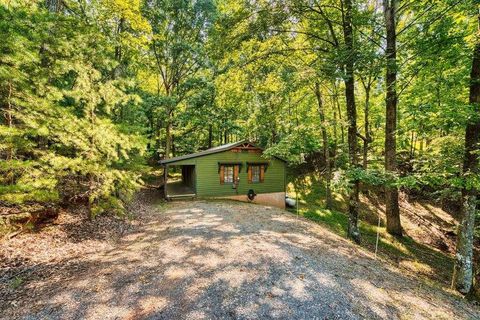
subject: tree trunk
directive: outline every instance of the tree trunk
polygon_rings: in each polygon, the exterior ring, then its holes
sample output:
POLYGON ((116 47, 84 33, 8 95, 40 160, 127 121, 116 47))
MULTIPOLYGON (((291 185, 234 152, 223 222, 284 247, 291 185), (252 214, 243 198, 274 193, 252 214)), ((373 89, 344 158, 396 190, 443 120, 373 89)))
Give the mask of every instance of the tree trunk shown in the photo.
POLYGON ((213 128, 211 124, 209 125, 208 134, 208 148, 212 148, 213 146, 213 128))
POLYGON ((61 0, 46 0, 45 3, 46 8, 51 12, 55 12, 57 13, 63 10, 63 1, 61 0))
POLYGON ((337 87, 335 81, 334 83, 334 94, 336 105, 338 112, 338 117, 340 125, 341 135, 341 144, 344 145, 345 141, 345 137, 344 128, 342 122, 342 115, 340 103, 339 101, 337 87))
MULTIPOLYGON (((343 23, 343 28, 345 44, 348 53, 348 57, 345 63, 345 76, 344 80, 345 84, 345 92, 347 109, 348 127, 348 142, 349 160, 351 169, 358 167, 357 146, 357 126, 356 119, 357 117, 355 99, 354 61, 354 46, 353 39, 352 16, 352 0, 345 0, 345 15, 343 23)), ((358 212, 359 190, 359 182, 356 178, 352 183, 352 187, 349 196, 349 213, 348 236, 356 242, 360 243, 360 231, 358 225, 358 212)))
MULTIPOLYGON (((90 146, 87 158, 92 162, 95 154, 94 150, 96 145, 95 138, 93 134, 95 126, 95 118, 96 116, 95 111, 95 107, 91 106, 88 112, 89 117, 89 121, 91 126, 89 137, 89 142, 90 146)), ((88 184, 89 188, 88 197, 89 195, 88 204, 89 218, 92 219, 94 218, 93 207, 94 202, 96 199, 91 198, 95 191, 95 177, 90 171, 87 175, 88 179, 88 184)))
POLYGON ((326 177, 326 209, 332 209, 331 188, 331 168, 329 147, 327 131, 326 128, 327 124, 325 120, 325 116, 322 98, 320 90, 320 86, 317 81, 315 84, 315 93, 317 100, 318 104, 318 108, 321 125, 321 129, 322 135, 324 156, 325 162, 326 174, 325 179, 326 177))
MULTIPOLYGON (((479 259, 480 259, 479 255, 476 253, 474 253, 473 261, 473 284, 468 296, 473 298, 473 300, 480 301, 480 263, 479 259)), ((478 195, 477 197, 477 202, 478 204, 478 195)), ((478 205, 477 204, 477 209, 478 209, 478 205)))
POLYGON ((115 60, 117 61, 118 65, 113 69, 112 74, 113 79, 120 77, 122 73, 122 63, 123 55, 120 37, 124 29, 125 20, 126 19, 122 17, 120 20, 116 30, 117 43, 115 46, 115 60))
POLYGON ((168 165, 166 164, 164 164, 163 171, 163 193, 164 199, 167 199, 167 192, 168 174, 168 165))
POLYGON ((166 139, 165 146, 166 144, 164 159, 166 159, 170 158, 171 148, 172 139, 171 138, 171 125, 172 127, 171 120, 171 112, 167 111, 167 117, 168 117, 166 122, 166 139))
POLYGON ((368 169, 368 147, 371 140, 370 132, 369 127, 369 105, 370 97, 371 83, 368 83, 365 87, 365 96, 364 117, 364 122, 365 138, 367 138, 363 140, 363 169, 366 170, 368 169))
POLYGON ((417 139, 417 135, 416 135, 414 130, 412 130, 411 134, 410 149, 410 153, 409 157, 411 162, 414 159, 415 155, 415 147, 417 139))
POLYGON ((338 141, 337 126, 337 115, 336 106, 334 98, 333 98, 331 102, 332 102, 333 110, 333 125, 332 123, 333 129, 333 134, 335 149, 334 149, 336 153, 337 139, 338 141))
MULTIPOLYGON (((397 103, 396 80, 397 75, 396 54, 396 21, 395 17, 397 5, 397 0, 384 0, 383 4, 386 28, 386 56, 387 60, 386 69, 386 116, 385 139, 385 171, 392 175, 396 172, 396 131, 397 103)), ((385 193, 387 228, 387 232, 393 235, 402 236, 402 229, 400 219, 400 215, 398 199, 398 190, 396 186, 387 185, 385 188, 385 193)))
MULTIPOLYGON (((468 294, 472 288, 473 272, 473 250, 474 228, 478 191, 475 187, 465 187, 462 191, 462 202, 461 219, 458 230, 458 237, 456 251, 456 256, 452 285, 455 289, 464 294, 468 294)), ((466 125, 463 173, 465 179, 470 179, 480 174, 479 166, 480 136, 480 35, 480 27, 478 30, 475 49, 473 55, 470 82, 470 91, 469 102, 476 116, 466 125)), ((467 186, 470 184, 466 183, 463 185, 467 186)), ((478 17, 480 23, 480 13, 478 17)))

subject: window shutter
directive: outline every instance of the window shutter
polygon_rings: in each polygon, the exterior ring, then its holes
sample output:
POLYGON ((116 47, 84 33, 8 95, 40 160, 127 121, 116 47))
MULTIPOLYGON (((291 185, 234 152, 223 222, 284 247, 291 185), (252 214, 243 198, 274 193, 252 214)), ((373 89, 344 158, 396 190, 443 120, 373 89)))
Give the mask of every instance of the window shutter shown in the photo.
POLYGON ((239 173, 239 165, 234 165, 233 183, 236 183, 237 181, 237 180, 239 173))
POLYGON ((247 170, 248 172, 248 183, 252 183, 252 167, 250 166, 249 165, 247 170))
POLYGON ((221 165, 220 168, 220 184, 224 184, 224 165, 221 165))
POLYGON ((264 171, 265 167, 266 166, 262 165, 260 167, 260 182, 264 182, 264 171))

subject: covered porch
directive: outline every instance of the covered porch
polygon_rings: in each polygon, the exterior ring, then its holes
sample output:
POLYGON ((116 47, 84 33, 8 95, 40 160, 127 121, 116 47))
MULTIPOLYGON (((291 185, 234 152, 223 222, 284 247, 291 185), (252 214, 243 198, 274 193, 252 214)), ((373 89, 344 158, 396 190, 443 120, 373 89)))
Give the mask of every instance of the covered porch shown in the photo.
POLYGON ((195 165, 165 165, 164 168, 165 172, 164 175, 164 181, 166 182, 164 186, 165 190, 165 198, 168 199, 196 197, 196 178, 195 165))

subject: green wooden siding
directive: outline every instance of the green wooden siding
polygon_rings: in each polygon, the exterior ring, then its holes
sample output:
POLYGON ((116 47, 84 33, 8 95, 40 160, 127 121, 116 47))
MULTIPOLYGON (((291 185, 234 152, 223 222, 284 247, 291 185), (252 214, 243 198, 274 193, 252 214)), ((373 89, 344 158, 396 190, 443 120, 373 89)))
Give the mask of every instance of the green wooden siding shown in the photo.
POLYGON ((196 188, 197 196, 204 197, 226 196, 240 194, 247 194, 248 190, 252 189, 257 193, 285 192, 285 162, 274 158, 266 160, 256 153, 224 151, 219 153, 211 154, 195 158, 180 161, 169 164, 170 166, 175 165, 189 165, 194 164, 196 167, 196 188), (239 174, 240 180, 238 187, 238 192, 232 188, 232 184, 220 184, 220 176, 218 170, 218 162, 241 162, 242 166, 239 174), (266 171, 263 183, 248 183, 247 167, 246 162, 270 162, 266 171))

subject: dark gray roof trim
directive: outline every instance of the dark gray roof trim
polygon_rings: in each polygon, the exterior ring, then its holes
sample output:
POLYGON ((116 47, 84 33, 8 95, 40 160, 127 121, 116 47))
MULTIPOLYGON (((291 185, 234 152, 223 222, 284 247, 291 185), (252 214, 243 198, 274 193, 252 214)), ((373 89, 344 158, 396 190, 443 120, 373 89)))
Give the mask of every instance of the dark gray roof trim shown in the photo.
MULTIPOLYGON (((249 143, 253 146, 258 147, 246 140, 242 140, 242 141, 226 144, 208 149, 200 152, 185 155, 167 159, 166 160, 162 160, 161 159, 160 164, 167 164, 175 162, 189 159, 207 155, 221 152, 229 150, 245 143, 249 143)), ((277 157, 278 159, 283 161, 286 162, 286 161, 282 159, 277 157)))

